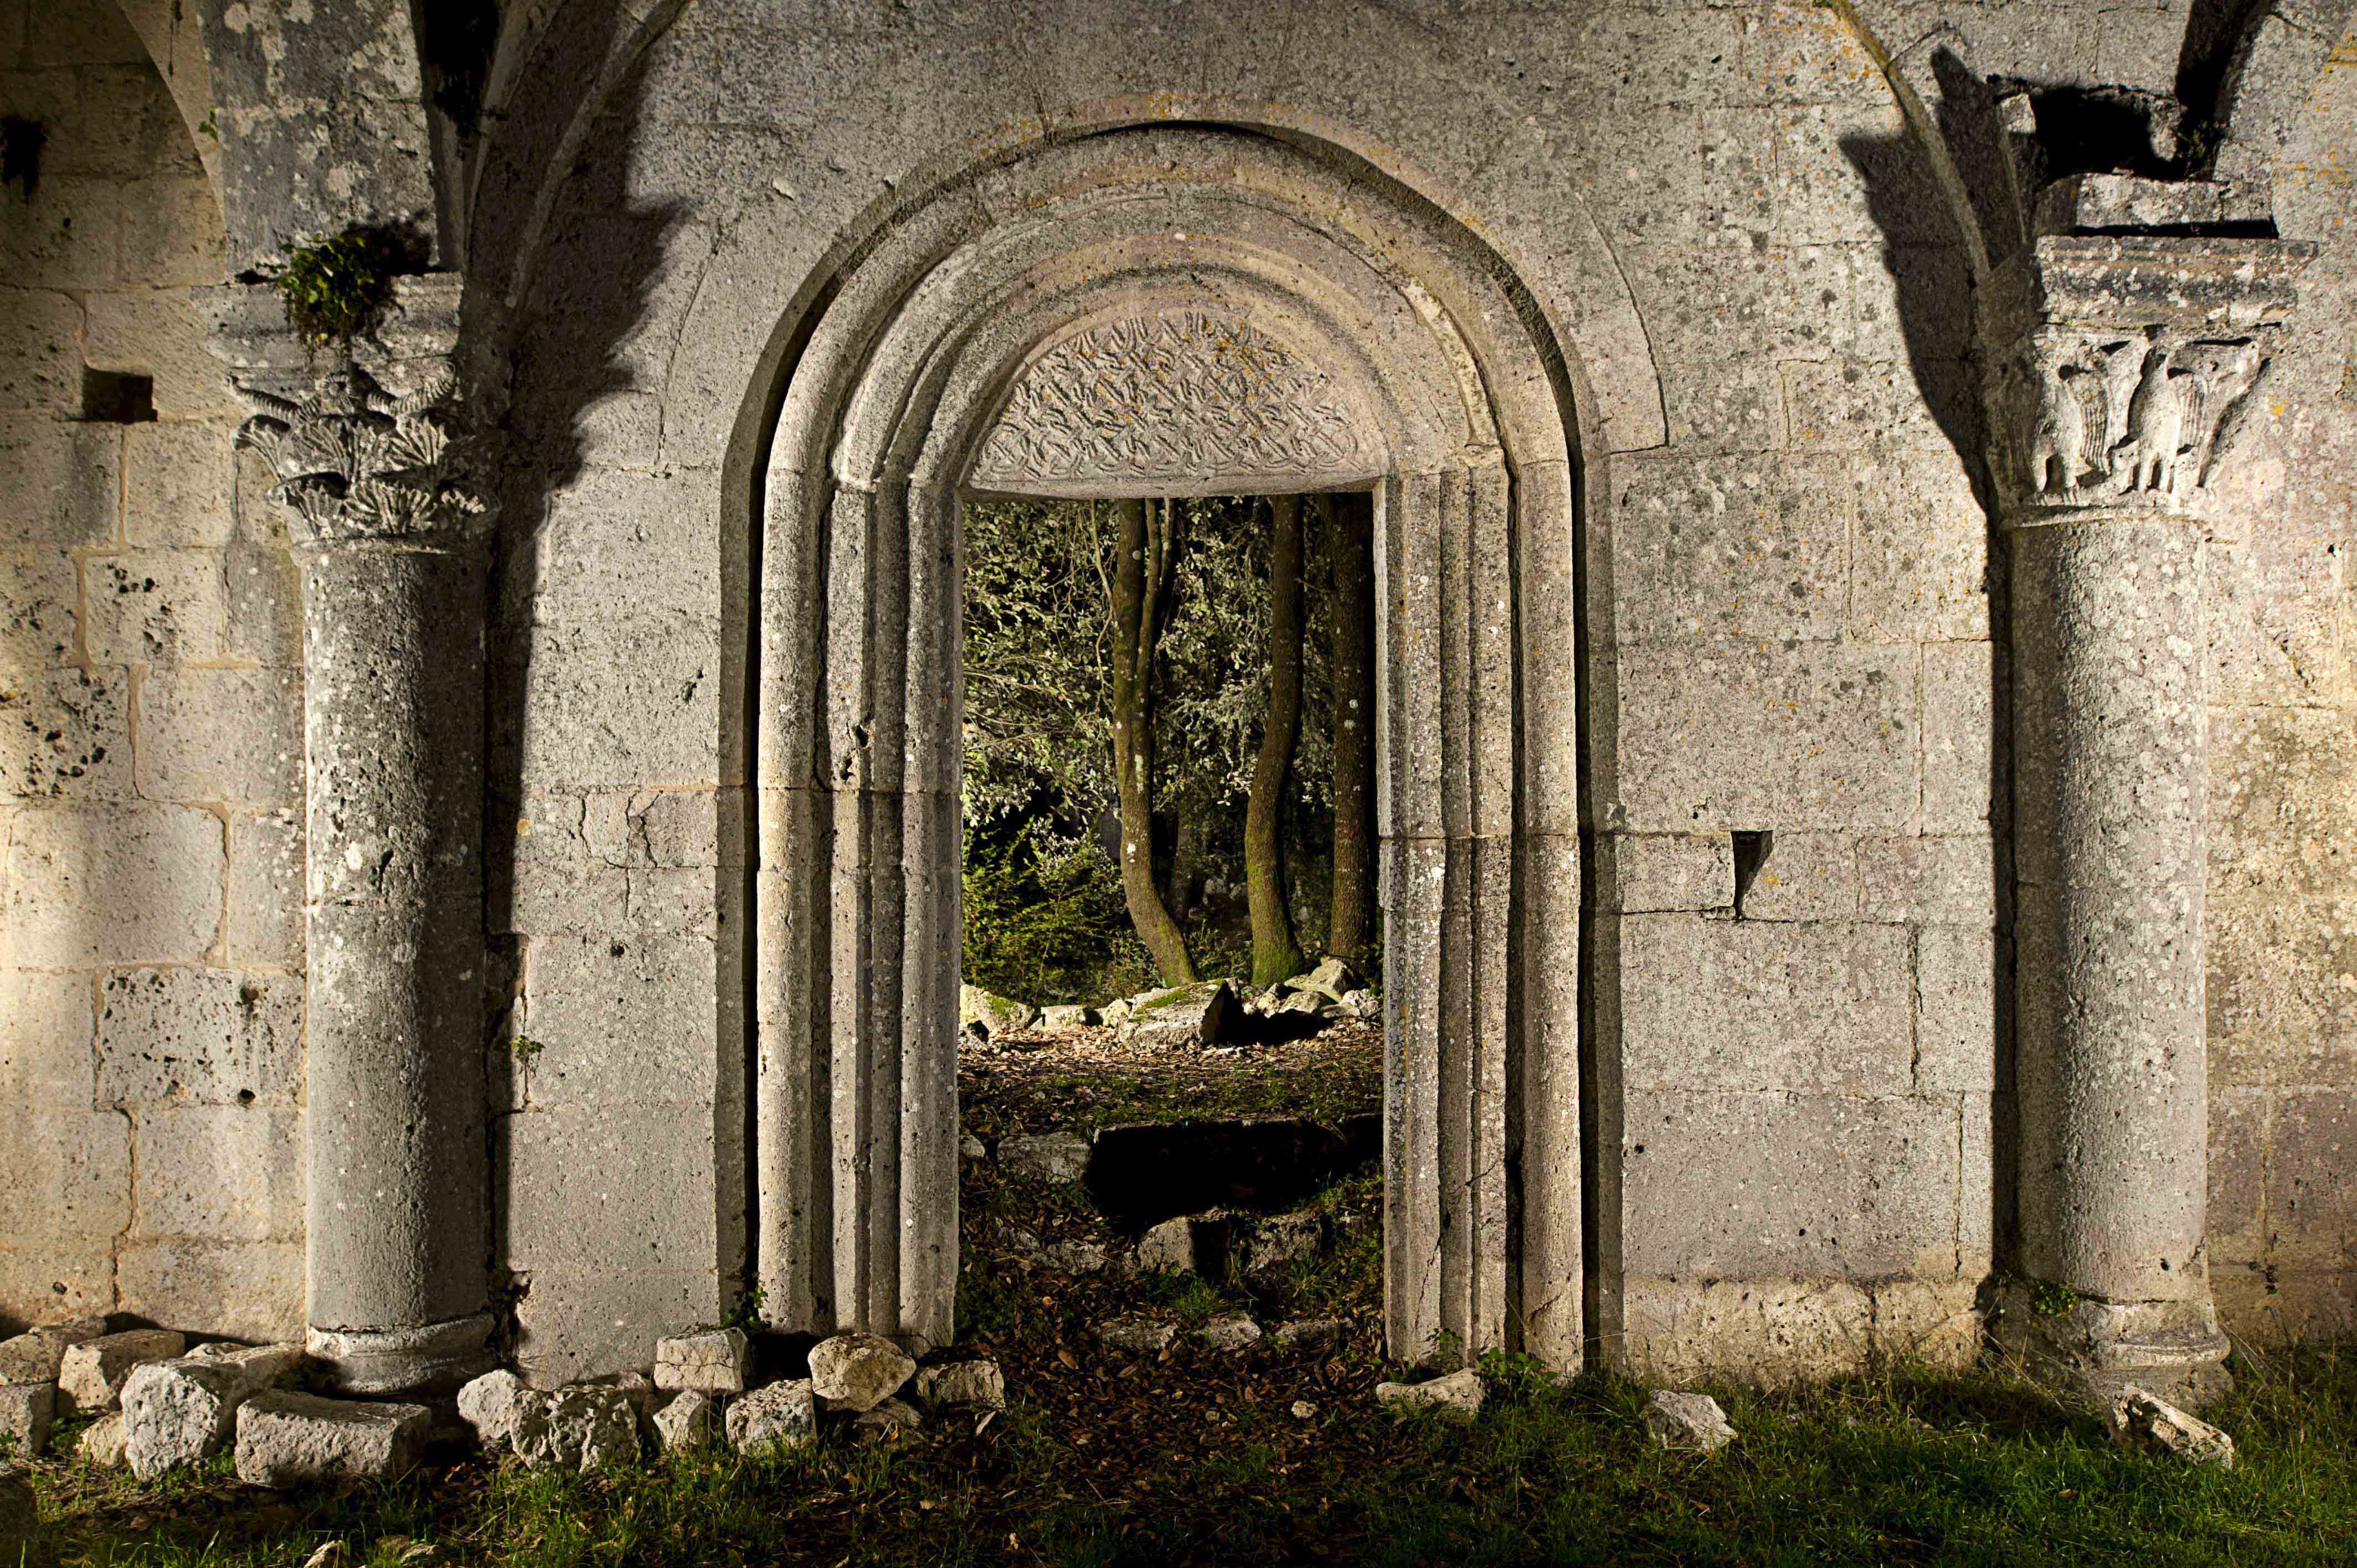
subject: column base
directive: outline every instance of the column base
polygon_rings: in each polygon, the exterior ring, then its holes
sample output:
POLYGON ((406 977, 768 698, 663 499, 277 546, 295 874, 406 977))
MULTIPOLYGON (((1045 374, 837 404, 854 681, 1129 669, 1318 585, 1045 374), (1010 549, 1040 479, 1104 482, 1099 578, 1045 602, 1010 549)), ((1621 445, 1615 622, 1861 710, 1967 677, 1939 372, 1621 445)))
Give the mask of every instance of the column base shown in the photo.
POLYGON ((2106 1408, 2128 1383, 2188 1409, 2199 1408, 2231 1392, 2233 1382, 2223 1363, 2231 1349, 2209 1300, 2116 1303, 2092 1297, 2059 1300, 2062 1288, 2015 1281, 1999 1287, 1988 1330, 1999 1354, 2071 1402, 2106 1408))
POLYGON ((495 1325, 488 1312, 430 1325, 380 1330, 307 1329, 306 1348, 308 1356, 324 1369, 328 1381, 337 1390, 352 1394, 447 1393, 499 1364, 490 1342, 495 1325))

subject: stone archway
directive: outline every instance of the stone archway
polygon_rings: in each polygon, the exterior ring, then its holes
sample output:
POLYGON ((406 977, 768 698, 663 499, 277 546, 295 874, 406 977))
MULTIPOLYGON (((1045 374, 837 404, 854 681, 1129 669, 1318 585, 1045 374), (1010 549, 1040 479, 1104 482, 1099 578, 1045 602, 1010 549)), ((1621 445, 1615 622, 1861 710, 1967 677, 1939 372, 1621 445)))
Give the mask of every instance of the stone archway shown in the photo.
POLYGON ((1091 496, 1369 487, 1377 492, 1379 819, 1386 931, 1386 1327, 1395 1355, 1512 1347, 1576 1367, 1583 1345, 1577 1006, 1578 854, 1573 459, 1565 364, 1495 257, 1462 227, 1360 165, 1241 129, 1128 129, 1047 146, 917 202, 837 271, 798 331, 768 456, 758 617, 759 867, 756 883, 758 1270, 767 1319, 782 1329, 868 1328, 936 1344, 950 1337, 957 1262, 954 1033, 959 941, 960 494, 972 489, 1091 496))

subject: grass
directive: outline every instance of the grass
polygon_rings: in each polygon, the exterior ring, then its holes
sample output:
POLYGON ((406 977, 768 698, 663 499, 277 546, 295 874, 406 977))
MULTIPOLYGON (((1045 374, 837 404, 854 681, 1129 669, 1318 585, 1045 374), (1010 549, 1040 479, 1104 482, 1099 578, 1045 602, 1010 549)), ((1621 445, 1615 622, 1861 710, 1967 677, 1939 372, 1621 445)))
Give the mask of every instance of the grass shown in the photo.
POLYGON ((1325 1398, 1307 1422, 1278 1402, 1205 1399, 1182 1420, 1107 1454, 1085 1424, 1020 1406, 983 1433, 937 1429, 915 1444, 756 1462, 710 1455, 585 1479, 468 1464, 382 1487, 262 1503, 214 1469, 149 1488, 88 1467, 46 1461, 34 1472, 64 1563, 137 1568, 294 1568, 327 1540, 346 1541, 354 1564, 394 1563, 414 1541, 436 1544, 439 1562, 497 1568, 588 1568, 588 1564, 1146 1564, 1345 1562, 1388 1565, 1569 1563, 2322 1564, 2357 1557, 2357 1363, 2314 1351, 2237 1364, 2242 1389, 2216 1415, 2241 1445, 2237 1470, 2225 1474, 2115 1450, 2099 1426, 2003 1378, 1894 1369, 1802 1393, 1719 1392, 1741 1440, 1713 1457, 1666 1455, 1644 1441, 1641 1386, 1598 1374, 1559 1387, 1510 1362, 1494 1363, 1491 1402, 1472 1429, 1377 1414, 1361 1399, 1325 1398))

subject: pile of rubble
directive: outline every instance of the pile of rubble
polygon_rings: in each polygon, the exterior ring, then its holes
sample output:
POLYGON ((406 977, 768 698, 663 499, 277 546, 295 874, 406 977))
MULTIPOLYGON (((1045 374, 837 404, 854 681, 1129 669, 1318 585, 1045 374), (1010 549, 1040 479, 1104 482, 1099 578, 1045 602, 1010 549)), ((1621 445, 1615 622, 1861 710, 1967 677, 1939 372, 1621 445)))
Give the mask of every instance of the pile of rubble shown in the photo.
POLYGON ((971 1036, 985 1041, 1024 1033, 1063 1034, 1092 1028, 1110 1029, 1122 1045, 1138 1048, 1206 1047, 1238 1043, 1247 1034, 1247 1018, 1289 1016, 1321 1022, 1340 1019, 1372 1019, 1380 1016, 1381 1004, 1342 959, 1329 957, 1309 972, 1286 980, 1256 994, 1246 994, 1230 979, 1214 979, 1152 989, 1098 1006, 1056 1004, 1041 1008, 971 985, 960 987, 961 1028, 971 1036))

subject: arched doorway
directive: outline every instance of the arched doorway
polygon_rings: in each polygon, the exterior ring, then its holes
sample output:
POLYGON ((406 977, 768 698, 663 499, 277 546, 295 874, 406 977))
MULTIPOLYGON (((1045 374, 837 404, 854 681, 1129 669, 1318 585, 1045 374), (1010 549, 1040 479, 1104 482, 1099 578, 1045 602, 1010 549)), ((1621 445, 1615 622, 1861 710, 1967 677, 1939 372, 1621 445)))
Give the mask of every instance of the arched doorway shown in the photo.
POLYGON ((1459 224, 1341 154, 1232 127, 1125 129, 1048 145, 915 203, 837 270, 799 326, 768 459, 757 620, 759 863, 756 886, 758 1270, 767 1320, 783 1329, 869 1328, 937 1345, 950 1337, 957 1264, 954 1069, 959 920, 960 496, 977 489, 1076 496, 1371 487, 1377 499, 1381 886, 1387 913, 1385 1298, 1390 1348, 1405 1358, 1513 1347, 1569 1368, 1582 1352, 1573 440, 1562 360, 1496 258, 1459 224))

